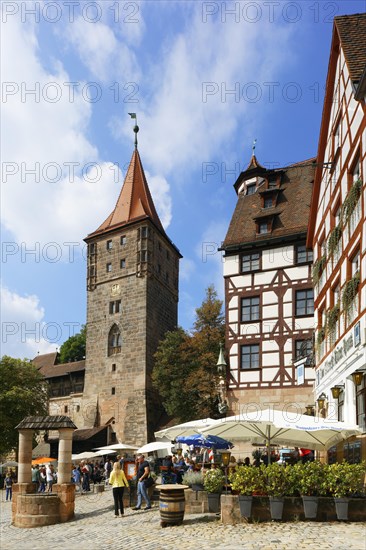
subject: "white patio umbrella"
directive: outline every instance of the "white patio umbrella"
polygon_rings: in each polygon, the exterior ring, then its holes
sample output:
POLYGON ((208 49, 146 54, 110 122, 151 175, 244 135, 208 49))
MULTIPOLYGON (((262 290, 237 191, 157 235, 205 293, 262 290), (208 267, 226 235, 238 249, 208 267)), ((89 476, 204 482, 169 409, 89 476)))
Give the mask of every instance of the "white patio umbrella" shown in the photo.
POLYGON ((173 448, 173 444, 166 441, 158 441, 156 442, 152 442, 145 445, 139 448, 136 452, 140 454, 148 453, 151 452, 159 450, 166 450, 170 453, 172 446, 173 448))
POLYGON ((116 443, 106 446, 104 446, 93 449, 96 450, 106 450, 117 451, 128 450, 135 451, 139 447, 122 443, 116 443))
POLYGON ((158 431, 154 434, 156 438, 166 438, 171 441, 180 436, 186 436, 191 435, 197 433, 197 434, 201 433, 205 429, 217 421, 210 418, 204 418, 206 419, 195 420, 173 426, 158 431))
POLYGON ((77 454, 73 454, 72 456, 72 460, 75 461, 81 460, 85 460, 98 457, 99 455, 94 452, 92 452, 88 451, 90 452, 85 452, 77 454))
POLYGON ((102 456, 112 454, 117 454, 117 451, 115 450, 102 449, 94 452, 98 456, 102 456))
POLYGON ((297 414, 285 411, 268 409, 224 418, 216 421, 209 428, 205 428, 202 432, 220 436, 232 440, 236 439, 256 443, 265 443, 268 447, 268 453, 270 453, 270 445, 275 444, 295 446, 319 450, 326 450, 340 441, 347 439, 352 436, 361 434, 361 430, 355 425, 348 425, 344 423, 318 417, 297 414))

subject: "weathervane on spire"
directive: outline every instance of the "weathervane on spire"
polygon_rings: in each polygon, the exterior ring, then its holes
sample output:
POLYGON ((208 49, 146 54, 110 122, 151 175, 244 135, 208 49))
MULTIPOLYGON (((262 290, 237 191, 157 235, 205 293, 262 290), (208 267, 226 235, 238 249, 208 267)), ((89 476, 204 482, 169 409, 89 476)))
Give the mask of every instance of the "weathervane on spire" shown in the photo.
POLYGON ((253 140, 252 149, 252 156, 256 155, 255 154, 255 151, 257 139, 255 139, 253 140))
POLYGON ((135 149, 137 149, 138 142, 137 139, 137 134, 139 130, 139 128, 137 124, 137 117, 136 113, 128 113, 132 119, 135 119, 135 125, 133 129, 133 130, 135 133, 135 139, 134 143, 135 145, 135 149))

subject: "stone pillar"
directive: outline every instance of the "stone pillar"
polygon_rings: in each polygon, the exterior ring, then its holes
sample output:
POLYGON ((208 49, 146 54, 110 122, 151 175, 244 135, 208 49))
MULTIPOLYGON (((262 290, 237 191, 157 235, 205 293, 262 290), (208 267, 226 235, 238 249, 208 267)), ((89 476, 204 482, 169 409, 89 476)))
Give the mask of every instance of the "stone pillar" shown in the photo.
POLYGON ((69 483, 71 482, 72 458, 72 439, 74 428, 63 428, 59 430, 59 435, 58 458, 58 465, 57 482, 58 484, 69 483))
POLYGON ((18 464, 18 483, 32 483, 32 472, 31 468, 32 458, 32 446, 33 430, 29 429, 19 429, 19 441, 18 464))

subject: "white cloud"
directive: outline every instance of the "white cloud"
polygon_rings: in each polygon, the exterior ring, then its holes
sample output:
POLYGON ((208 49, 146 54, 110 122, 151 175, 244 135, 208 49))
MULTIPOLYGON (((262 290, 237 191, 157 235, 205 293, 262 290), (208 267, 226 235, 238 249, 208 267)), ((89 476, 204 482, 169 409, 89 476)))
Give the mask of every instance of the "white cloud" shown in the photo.
POLYGON ((139 80, 139 72, 135 54, 125 43, 117 39, 112 29, 104 23, 99 22, 91 24, 80 16, 73 23, 69 25, 66 33, 71 43, 75 48, 80 58, 85 65, 96 79, 104 83, 109 82, 112 84, 116 79, 123 79, 124 83, 139 80))
POLYGON ((170 187, 166 179, 162 176, 157 175, 152 177, 149 172, 145 171, 146 178, 150 189, 154 204, 158 213, 160 219, 163 225, 164 229, 167 229, 171 221, 172 217, 172 202, 170 192, 170 187))
MULTIPOLYGON (((219 19, 206 25, 201 21, 199 10, 186 16, 186 26, 183 32, 174 35, 165 43, 162 56, 148 74, 149 84, 155 87, 149 107, 142 110, 143 104, 139 108, 139 123, 143 128, 139 140, 146 160, 155 170, 164 171, 164 175, 188 163, 197 169, 202 161, 211 161, 214 154, 225 154, 224 148, 245 116, 249 118, 243 131, 243 141, 248 139, 245 135, 249 124, 255 119, 258 125, 265 112, 263 100, 257 104, 252 101, 252 94, 259 90, 265 96, 269 89, 263 84, 278 80, 278 73, 290 54, 289 42, 294 31, 289 24, 280 29, 264 21, 259 25, 240 25, 227 21, 224 25, 219 19), (280 34, 281 40, 275 39, 275 31, 280 34), (248 87, 249 82, 256 83, 252 88, 248 87), (235 95, 229 90, 237 90, 235 95)), ((131 130, 124 125, 115 124, 115 132, 121 136, 128 136, 131 130)))
POLYGON ((8 355, 12 357, 27 358, 32 359, 39 353, 48 353, 56 350, 56 343, 47 341, 47 337, 52 340, 59 331, 55 326, 47 326, 44 320, 45 315, 45 311, 36 295, 22 296, 2 286, 1 289, 2 301, 1 305, 2 329, 2 355, 8 355))
POLYGON ((179 277, 181 281, 189 281, 196 270, 196 266, 194 261, 188 258, 183 257, 180 261, 179 270, 179 277))
POLYGON ((17 242, 37 243, 56 242, 60 244, 82 238, 95 229, 95 225, 103 220, 113 208, 119 193, 122 181, 119 169, 111 164, 100 160, 98 151, 85 136, 91 115, 91 104, 84 100, 81 92, 76 90, 73 103, 69 101, 68 88, 63 84, 72 80, 59 64, 55 63, 52 73, 45 70, 38 57, 38 45, 34 27, 23 25, 14 17, 3 27, 3 40, 6 44, 8 55, 3 58, 3 73, 5 82, 12 83, 20 89, 17 94, 9 95, 2 108, 2 134, 8 137, 2 141, 2 166, 3 172, 2 203, 7 207, 2 209, 2 223, 13 235, 17 242), (39 101, 30 95, 22 102, 21 89, 34 89, 36 85, 40 91, 39 101), (52 90, 62 90, 61 99, 55 103, 45 100, 45 95, 51 97, 52 90), (97 168, 90 168, 89 162, 96 163, 97 168), (27 172, 36 169, 36 174, 27 172), (15 175, 9 174, 14 169, 15 175))

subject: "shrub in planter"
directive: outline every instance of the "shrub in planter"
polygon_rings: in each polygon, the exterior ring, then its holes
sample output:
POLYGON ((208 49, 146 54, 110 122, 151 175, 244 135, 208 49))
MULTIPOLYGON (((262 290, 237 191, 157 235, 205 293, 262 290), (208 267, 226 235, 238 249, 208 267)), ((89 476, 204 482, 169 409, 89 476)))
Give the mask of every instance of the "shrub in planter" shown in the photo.
POLYGON ((318 503, 318 497, 327 493, 326 474, 326 465, 318 461, 314 461, 295 465, 294 468, 297 473, 297 484, 299 493, 302 497, 304 509, 305 518, 310 519, 315 519, 317 515, 318 503))
POLYGON ((224 485, 225 480, 225 476, 221 470, 216 468, 206 471, 203 481, 204 489, 209 493, 221 493, 224 485))
POLYGON ((360 464, 349 464, 344 461, 341 463, 336 463, 327 467, 326 483, 330 494, 334 497, 338 520, 348 520, 348 501, 350 496, 363 494, 363 485, 366 468, 366 463, 364 462, 360 464))
POLYGON ((225 480, 225 477, 223 473, 220 469, 211 469, 206 472, 204 476, 204 488, 208 494, 208 508, 209 512, 218 513, 220 510, 220 499, 225 480))
POLYGON ((254 493, 262 491, 264 486, 263 481, 263 469, 251 466, 238 466, 236 470, 229 474, 229 481, 230 481, 232 490, 236 491, 241 495, 251 496, 254 493))
POLYGON ((239 466, 234 472, 230 473, 229 478, 232 490, 239 493, 239 504, 242 517, 251 517, 252 499, 252 494, 263 491, 264 484, 263 481, 263 469, 251 466, 239 466))
POLYGON ((271 516, 273 520, 278 520, 282 519, 284 501, 284 497, 290 490, 290 477, 288 471, 291 467, 286 467, 275 463, 267 466, 263 473, 266 485, 266 491, 269 496, 271 516))
POLYGON ((191 487, 195 490, 203 490, 203 473, 200 471, 187 471, 183 476, 182 480, 183 484, 187 485, 191 487))

